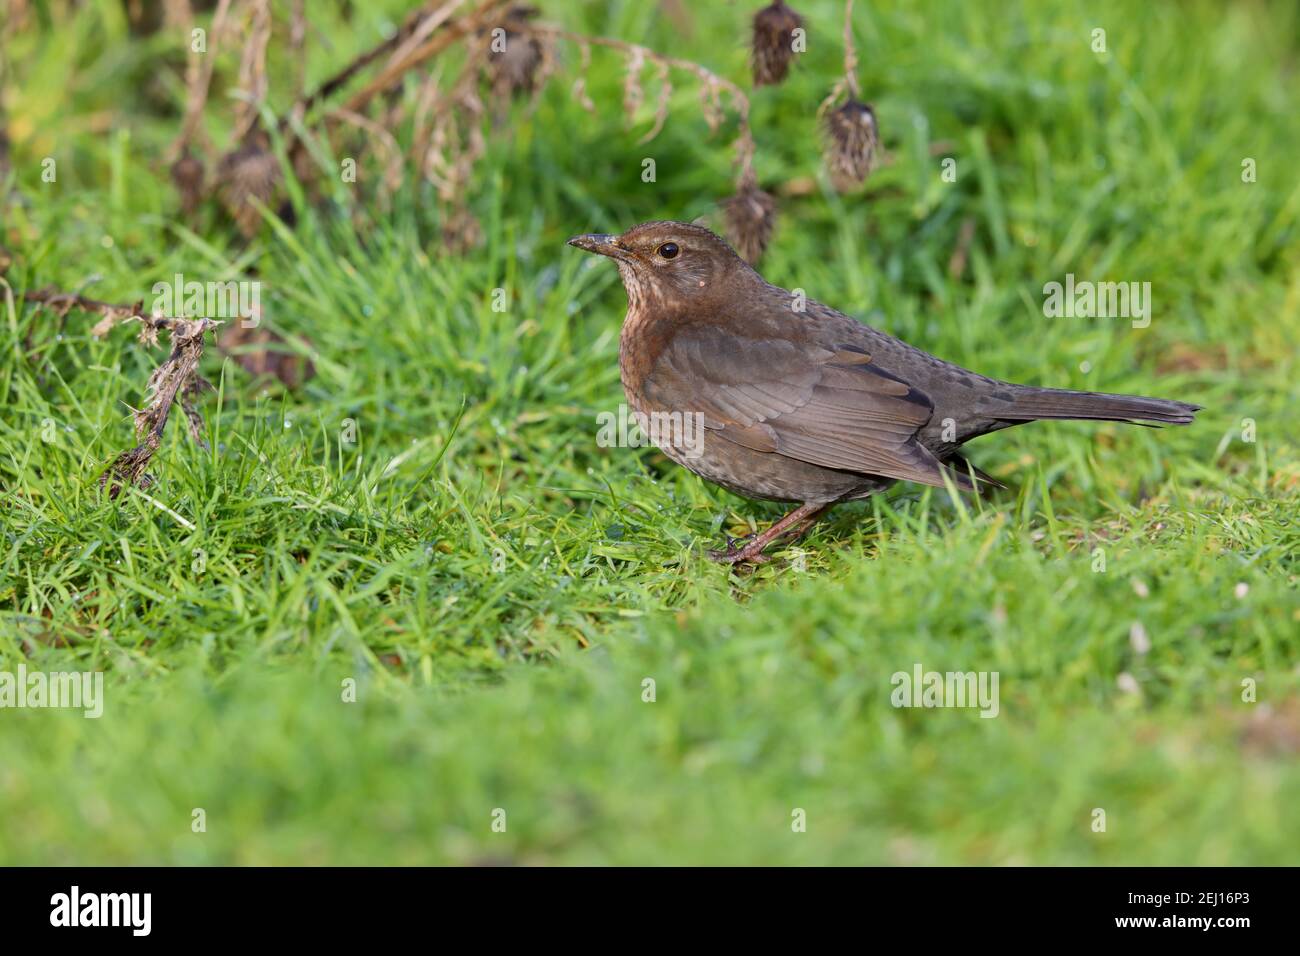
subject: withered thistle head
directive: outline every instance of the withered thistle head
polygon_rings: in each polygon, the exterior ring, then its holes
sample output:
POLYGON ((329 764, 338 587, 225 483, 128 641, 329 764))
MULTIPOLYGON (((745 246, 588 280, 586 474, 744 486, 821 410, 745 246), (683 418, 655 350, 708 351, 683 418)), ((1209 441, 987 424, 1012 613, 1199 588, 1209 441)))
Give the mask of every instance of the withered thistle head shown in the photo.
POLYGON ((487 71, 493 94, 500 98, 536 92, 544 77, 543 67, 548 53, 539 38, 512 30, 512 26, 523 27, 538 14, 537 8, 517 4, 508 11, 499 33, 494 30, 488 42, 487 71))
POLYGON ((803 18, 781 0, 777 0, 754 15, 751 55, 754 86, 778 84, 786 78, 794 52, 794 31, 802 26, 803 18))
POLYGON ((876 164, 879 141, 876 117, 871 107, 854 99, 850 99, 841 106, 827 114, 825 123, 827 136, 826 164, 836 188, 842 191, 863 183, 876 164))
POLYGON ((187 147, 170 168, 170 176, 180 195, 182 210, 186 216, 192 215, 197 208, 202 197, 205 173, 205 166, 187 147))
POLYGON ((218 166, 217 174, 222 201, 244 235, 250 238, 256 234, 261 224, 261 214, 250 200, 255 199, 269 207, 277 191, 280 174, 279 164, 262 137, 253 136, 247 139, 242 146, 224 155, 218 166))
POLYGON ((742 188, 736 194, 724 201, 723 209, 728 239, 739 254, 752 265, 759 259, 770 241, 775 223, 776 205, 773 197, 756 186, 751 185, 742 188))

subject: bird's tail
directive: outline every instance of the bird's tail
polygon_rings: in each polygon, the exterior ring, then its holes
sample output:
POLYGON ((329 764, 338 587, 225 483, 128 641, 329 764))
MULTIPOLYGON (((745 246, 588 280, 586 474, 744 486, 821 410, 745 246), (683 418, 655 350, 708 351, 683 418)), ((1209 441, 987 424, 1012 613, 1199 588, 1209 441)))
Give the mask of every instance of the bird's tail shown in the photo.
POLYGON ((1190 424, 1201 406, 1180 401, 1138 396, 1019 386, 1008 404, 999 407, 996 413, 1000 419, 1017 422, 1049 419, 1100 420, 1177 425, 1190 424))

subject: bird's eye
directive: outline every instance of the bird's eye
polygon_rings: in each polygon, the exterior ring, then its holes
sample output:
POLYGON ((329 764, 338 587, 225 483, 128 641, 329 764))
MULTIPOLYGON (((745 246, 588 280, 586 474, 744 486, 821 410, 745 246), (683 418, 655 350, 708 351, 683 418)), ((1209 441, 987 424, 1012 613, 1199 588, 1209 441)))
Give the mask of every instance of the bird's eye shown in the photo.
POLYGON ((668 242, 663 244, 658 248, 657 252, 659 256, 665 259, 674 259, 679 253, 679 247, 674 243, 668 242))

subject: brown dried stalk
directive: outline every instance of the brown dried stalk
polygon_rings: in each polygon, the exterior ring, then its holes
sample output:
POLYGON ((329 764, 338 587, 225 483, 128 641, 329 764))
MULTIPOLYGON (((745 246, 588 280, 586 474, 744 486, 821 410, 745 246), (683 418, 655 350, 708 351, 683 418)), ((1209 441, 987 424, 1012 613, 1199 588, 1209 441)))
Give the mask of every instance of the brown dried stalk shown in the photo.
POLYGON ((237 87, 243 94, 236 100, 234 128, 231 139, 237 143, 243 142, 259 121, 259 107, 266 97, 268 85, 266 70, 266 60, 272 25, 269 0, 249 0, 249 29, 241 60, 237 87))
MULTIPOLYGON (((178 137, 168 149, 167 160, 173 162, 184 153, 196 136, 202 135, 201 121, 207 100, 216 57, 215 45, 224 29, 232 0, 219 0, 209 37, 206 53, 189 52, 186 73, 187 98, 183 122, 178 137)), ((192 14, 186 26, 187 37, 192 27, 193 21, 192 14)))
POLYGON ((362 113, 375 96, 393 87, 407 71, 426 62, 456 41, 488 24, 506 0, 482 0, 472 11, 453 21, 451 16, 466 0, 451 0, 436 12, 423 20, 403 45, 395 51, 379 75, 345 102, 343 108, 354 113, 362 113))
POLYGON ((574 82, 571 90, 573 98, 590 114, 595 114, 595 106, 587 90, 586 83, 586 74, 591 64, 591 49, 589 45, 583 43, 580 48, 580 63, 578 69, 578 75, 574 82))
POLYGON ((440 99, 435 109, 432 127, 420 161, 423 173, 436 188, 442 219, 442 235, 444 246, 451 252, 465 252, 481 241, 481 228, 469 208, 467 200, 468 188, 474 167, 487 148, 482 129, 483 104, 478 94, 478 62, 472 58, 463 68, 450 94, 440 99))
POLYGON ((417 171, 434 186, 440 212, 443 244, 450 252, 464 252, 481 241, 481 227, 467 205, 468 187, 474 167, 487 147, 480 123, 484 108, 476 86, 482 58, 471 56, 463 66, 449 93, 440 93, 442 70, 432 71, 421 86, 415 107, 410 158, 417 171))
MULTIPOLYGON (((750 129, 750 107, 748 97, 740 87, 698 63, 661 54, 643 45, 606 37, 589 36, 542 24, 527 24, 518 26, 520 32, 567 41, 581 48, 591 45, 617 50, 628 56, 628 79, 625 84, 624 109, 630 113, 642 102, 638 79, 642 64, 649 62, 656 63, 662 70, 674 69, 693 74, 702 84, 702 104, 707 93, 709 103, 718 104, 720 91, 728 92, 738 122, 739 130, 736 141, 737 169, 735 184, 738 192, 756 183, 753 167, 754 143, 750 129)), ((704 109, 705 117, 711 129, 716 128, 716 120, 720 119, 720 110, 704 109)), ((662 94, 653 133, 662 128, 658 113, 665 109, 662 94)))
MULTIPOLYGON (((401 180, 401 152, 392 133, 405 109, 398 99, 401 83, 406 73, 420 66, 462 38, 471 37, 491 23, 508 0, 482 0, 468 12, 456 17, 468 0, 446 0, 440 4, 430 3, 413 13, 394 36, 360 55, 314 92, 293 107, 300 116, 314 104, 322 101, 367 67, 387 55, 382 69, 361 89, 323 116, 325 126, 345 123, 364 131, 371 138, 378 138, 386 157, 385 172, 379 184, 382 198, 399 188, 401 180), (391 104, 380 118, 370 118, 365 113, 377 96, 384 96, 391 104)), ((421 169, 427 170, 432 141, 445 126, 446 118, 438 119, 431 130, 424 125, 437 89, 426 80, 418 97, 412 153, 421 169)), ((287 136, 287 147, 297 169, 304 165, 305 152, 295 135, 287 136)), ((468 181, 468 172, 456 178, 458 186, 468 181)), ((438 102, 437 117, 444 117, 443 101, 438 102)), ((459 100, 449 105, 461 108, 467 104, 459 100)), ((481 133, 474 131, 467 136, 481 139, 481 133)), ((439 186, 440 196, 449 190, 444 186, 439 186)), ((476 160, 477 154, 468 158, 469 165, 476 160)), ((282 131, 288 122, 288 116, 281 123, 282 131)), ((463 224, 473 217, 461 216, 463 224)), ((469 233, 467 225, 458 232, 469 233)), ((457 204, 464 207, 463 196, 457 204)))
POLYGON ((427 74, 418 90, 413 111, 411 144, 409 156, 411 162, 419 171, 423 172, 424 157, 428 154, 429 144, 434 129, 430 119, 437 104, 439 116, 445 107, 445 99, 439 96, 442 71, 440 66, 427 74))
POLYGON ((386 155, 387 160, 385 164, 380 195, 385 199, 400 188, 403 178, 403 158, 401 149, 395 138, 384 125, 365 116, 343 109, 337 109, 330 114, 330 118, 350 124, 368 135, 372 142, 378 144, 380 152, 386 155))
MULTIPOLYGON (((215 47, 217 39, 224 29, 232 0, 220 0, 214 16, 208 52, 200 53, 190 50, 187 61, 186 76, 187 99, 181 130, 165 155, 165 160, 169 165, 170 175, 181 197, 182 210, 187 217, 196 211, 203 196, 206 172, 205 161, 191 150, 191 145, 196 137, 206 141, 201 122, 208 95, 215 58, 215 47)), ((170 9, 169 22, 178 18, 187 40, 191 35, 194 20, 189 0, 177 0, 176 6, 170 9)))
POLYGON ((305 93, 306 75, 306 65, 305 46, 307 29, 306 27, 305 0, 293 0, 289 40, 289 47, 293 70, 293 87, 295 106, 302 102, 305 93))
POLYGON ((143 302, 121 305, 99 301, 77 294, 48 288, 26 292, 24 301, 47 307, 62 318, 73 309, 100 315, 101 319, 91 330, 96 337, 101 337, 118 324, 128 321, 141 322, 140 340, 146 344, 156 344, 159 331, 166 330, 171 334, 172 347, 169 355, 151 375, 147 386, 149 398, 144 409, 132 409, 135 430, 139 444, 118 455, 100 475, 98 484, 108 490, 110 498, 117 498, 125 484, 147 487, 152 481, 144 470, 158 449, 173 404, 179 400, 187 420, 191 437, 206 451, 207 443, 203 436, 203 419, 193 399, 202 391, 212 386, 196 372, 203 351, 203 334, 223 323, 205 318, 192 319, 148 315, 143 310, 143 302))
MULTIPOLYGON (((344 86, 355 76, 380 57, 390 52, 408 37, 431 11, 432 4, 413 12, 394 35, 360 54, 307 95, 301 96, 290 112, 302 117, 315 106, 327 99, 344 86)), ((288 129, 288 116, 281 121, 281 130, 288 129)))
MULTIPOLYGON (((10 149, 10 140, 8 132, 8 122, 4 102, 8 79, 8 64, 6 39, 0 31, 0 182, 5 181, 11 168, 10 149)), ((7 197, 0 194, 0 210, 4 207, 7 197)))
POLYGON ((843 74, 819 109, 818 113, 823 113, 847 91, 849 99, 856 99, 861 95, 857 77, 858 61, 852 31, 852 22, 853 0, 845 0, 843 37, 844 51, 844 65, 843 74))
POLYGON ((643 92, 640 81, 640 75, 645 63, 645 49, 640 47, 633 47, 629 53, 626 64, 622 107, 628 122, 632 122, 643 101, 643 92))
POLYGON ((670 102, 673 89, 670 77, 670 70, 667 64, 660 62, 657 77, 660 87, 653 127, 638 141, 638 145, 643 145, 653 140, 662 130, 668 118, 670 102))
POLYGON ((202 435, 203 420, 192 398, 200 391, 211 386, 196 373, 202 353, 204 333, 220 325, 219 320, 199 319, 172 319, 169 328, 172 340, 171 354, 152 374, 148 383, 149 400, 144 409, 133 409, 135 432, 141 443, 117 456, 99 477, 100 488, 107 488, 110 498, 116 498, 125 483, 146 488, 153 481, 144 471, 159 447, 172 406, 179 396, 192 438, 206 451, 207 444, 202 435))
POLYGON ((76 293, 65 292, 49 286, 43 289, 26 291, 23 296, 25 302, 45 306, 62 318, 74 309, 101 315, 101 320, 91 330, 92 336, 101 337, 118 324, 133 320, 138 321, 145 327, 142 331, 142 336, 151 329, 156 337, 156 331, 170 328, 173 318, 153 316, 143 312, 143 300, 126 306, 99 301, 76 293))

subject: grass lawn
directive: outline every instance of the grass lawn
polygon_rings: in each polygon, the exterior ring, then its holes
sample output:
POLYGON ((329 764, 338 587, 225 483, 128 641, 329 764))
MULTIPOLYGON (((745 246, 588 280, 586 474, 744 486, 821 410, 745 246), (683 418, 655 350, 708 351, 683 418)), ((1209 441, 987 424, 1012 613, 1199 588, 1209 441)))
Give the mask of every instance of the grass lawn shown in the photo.
MULTIPOLYGON (((1191 427, 1154 430, 1116 424, 1038 423, 971 443, 970 458, 1010 487, 979 501, 909 484, 846 507, 754 573, 733 573, 703 553, 783 513, 707 485, 649 448, 600 448, 597 416, 620 406, 616 341, 626 299, 613 266, 564 246, 571 234, 705 215, 731 190, 730 124, 711 138, 690 79, 678 77, 667 124, 651 143, 656 84, 629 127, 622 114, 623 60, 598 48, 587 75, 594 115, 573 97, 574 50, 536 102, 509 109, 474 171, 470 203, 484 242, 463 256, 444 250, 430 186, 409 176, 388 209, 338 182, 246 241, 212 204, 183 217, 162 160, 185 97, 178 35, 129 36, 119 3, 99 0, 9 38, 13 189, 0 234, 13 259, 0 293, 0 671, 104 671, 104 716, 54 709, 0 709, 0 863, 1043 864, 1295 864, 1300 848, 1300 526, 1300 246, 1299 10, 1292 3, 859 3, 856 31, 863 94, 875 104, 888 159, 859 194, 834 193, 822 171, 816 107, 840 73, 840 4, 800 0, 809 42, 786 84, 751 91, 758 177, 781 207, 762 273, 968 368, 1025 383, 1180 398, 1206 406, 1191 427), (311 357, 316 373, 295 389, 257 380, 212 346, 203 357, 206 452, 190 440, 178 409, 150 468, 155 483, 109 501, 95 478, 133 440, 130 417, 166 347, 144 348, 127 326, 94 338, 95 317, 75 310, 63 320, 23 302, 23 292, 53 285, 112 302, 136 302, 177 273, 205 280, 260 279, 265 323, 311 357), (1151 283, 1152 322, 1043 316, 1043 285, 1066 278, 1151 283), (891 674, 924 670, 998 672, 1000 710, 894 708, 891 674)), ((693 4, 685 27, 651 3, 543 3, 549 21, 696 60, 749 89, 744 32, 753 4, 693 4)), ((313 6, 307 76, 320 81, 402 19, 407 3, 313 6)))

